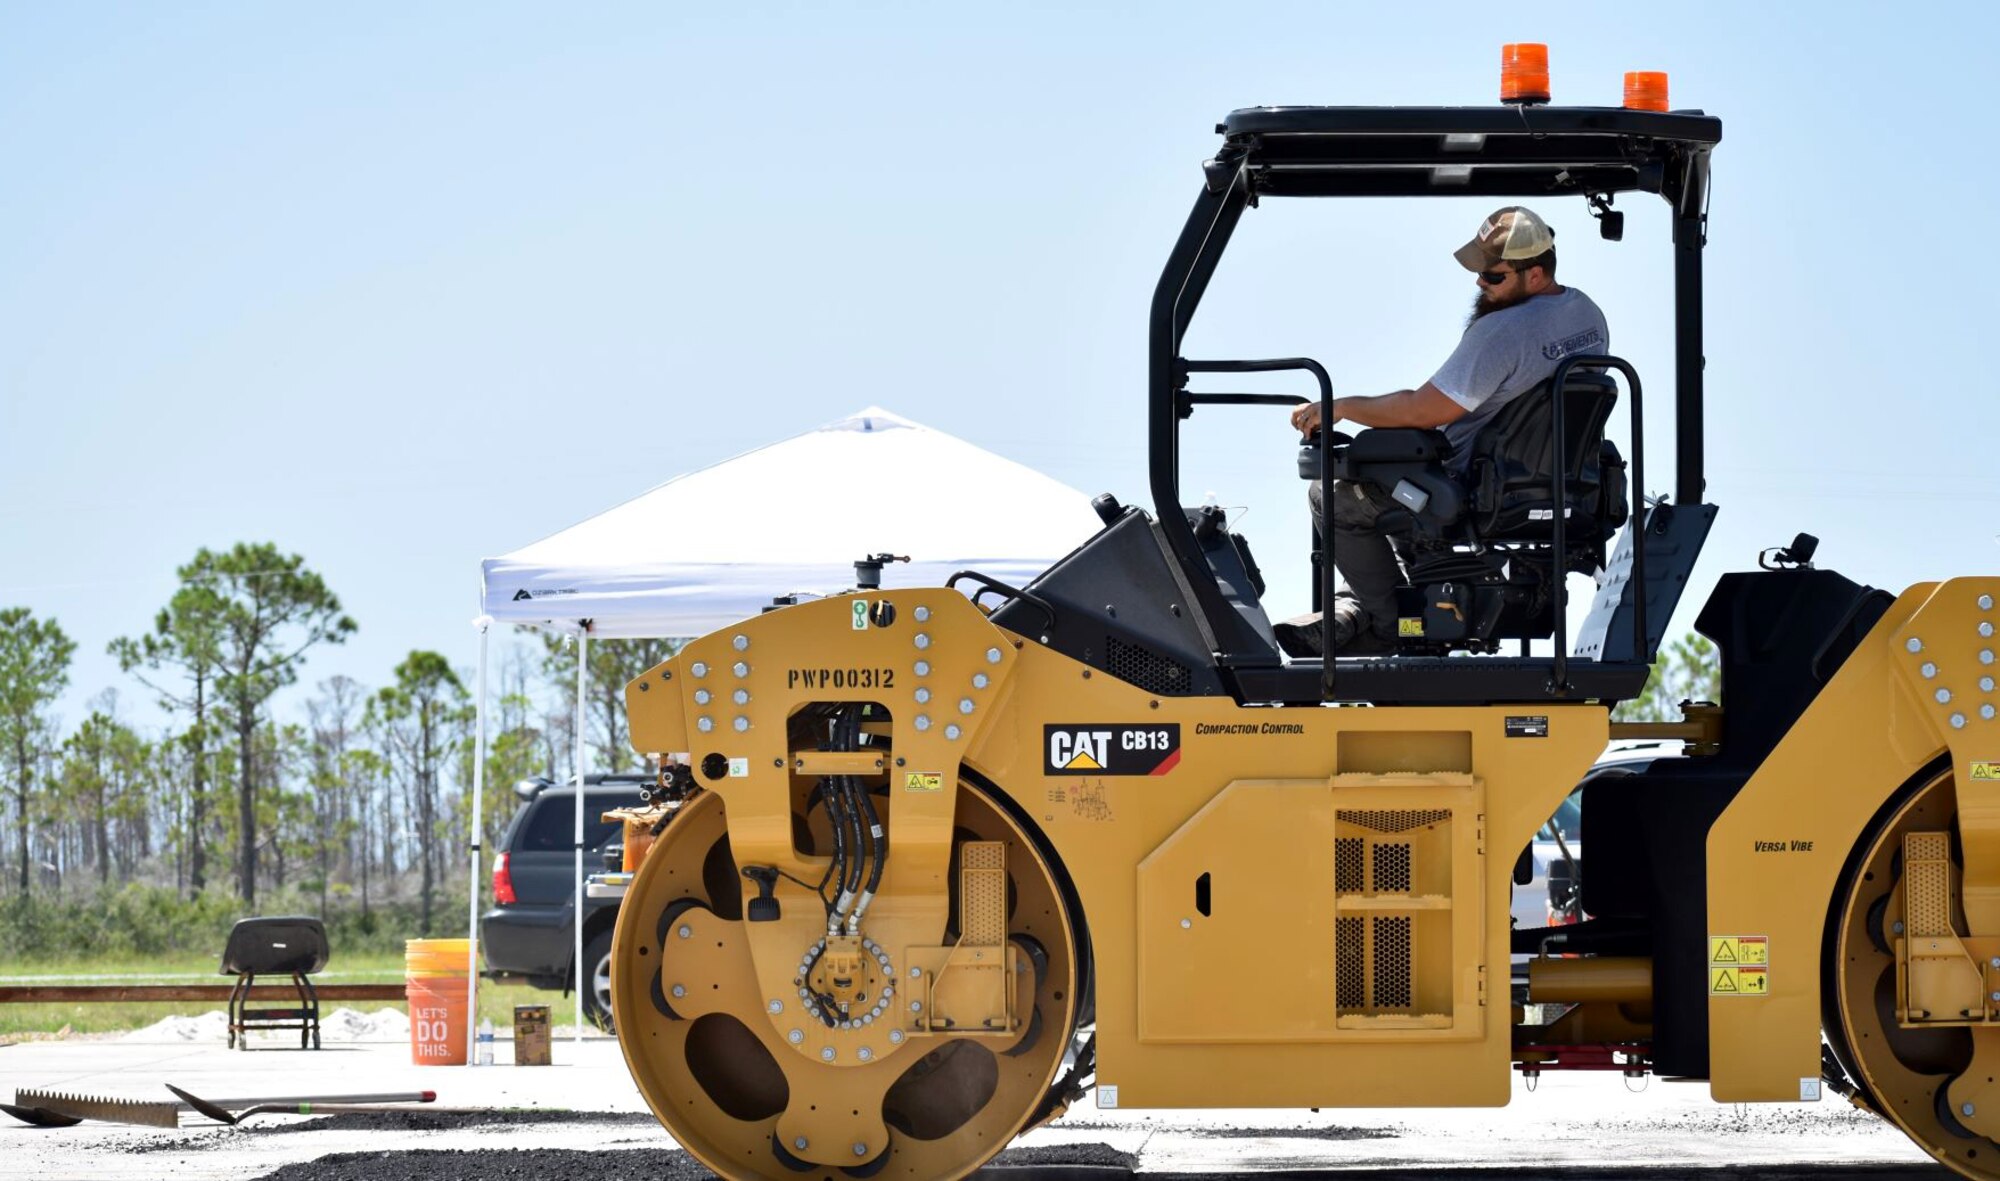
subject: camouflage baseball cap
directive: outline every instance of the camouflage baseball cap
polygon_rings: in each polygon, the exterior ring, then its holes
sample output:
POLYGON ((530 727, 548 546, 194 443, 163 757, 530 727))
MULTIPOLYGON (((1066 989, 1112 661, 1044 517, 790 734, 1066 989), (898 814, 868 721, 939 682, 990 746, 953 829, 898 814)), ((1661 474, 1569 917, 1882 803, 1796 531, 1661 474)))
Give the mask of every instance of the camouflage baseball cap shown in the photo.
POLYGON ((1477 272, 1491 269, 1502 260, 1523 260, 1539 256, 1553 247, 1554 232, 1538 215, 1523 207, 1513 206, 1497 210, 1484 221, 1473 239, 1453 253, 1456 260, 1469 271, 1477 272))

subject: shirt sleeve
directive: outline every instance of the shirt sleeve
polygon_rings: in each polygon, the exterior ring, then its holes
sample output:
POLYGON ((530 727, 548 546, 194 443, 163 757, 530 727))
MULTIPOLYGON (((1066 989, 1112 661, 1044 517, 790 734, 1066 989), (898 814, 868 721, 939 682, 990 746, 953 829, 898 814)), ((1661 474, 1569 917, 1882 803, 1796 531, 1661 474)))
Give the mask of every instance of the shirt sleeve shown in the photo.
POLYGON ((1497 392, 1517 368, 1518 359, 1507 345, 1507 337, 1499 332, 1501 315, 1496 312, 1476 321, 1468 327, 1454 351, 1429 382, 1467 411, 1476 410, 1497 392))

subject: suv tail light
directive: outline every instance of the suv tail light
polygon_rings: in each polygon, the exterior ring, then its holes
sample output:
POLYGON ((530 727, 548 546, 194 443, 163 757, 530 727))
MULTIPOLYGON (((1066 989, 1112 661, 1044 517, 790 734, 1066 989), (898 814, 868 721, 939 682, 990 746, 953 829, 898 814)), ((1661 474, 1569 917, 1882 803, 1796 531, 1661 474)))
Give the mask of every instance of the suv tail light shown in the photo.
POLYGON ((514 905, 517 900, 510 873, 510 852, 503 851, 497 855, 492 873, 492 886, 495 903, 501 905, 514 905))

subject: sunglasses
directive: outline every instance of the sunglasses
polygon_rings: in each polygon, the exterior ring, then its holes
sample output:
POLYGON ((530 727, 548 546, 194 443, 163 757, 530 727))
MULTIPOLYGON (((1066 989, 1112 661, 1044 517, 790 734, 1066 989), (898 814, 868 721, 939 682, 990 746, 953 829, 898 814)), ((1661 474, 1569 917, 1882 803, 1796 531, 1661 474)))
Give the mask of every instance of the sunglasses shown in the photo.
POLYGON ((1520 273, 1516 270, 1485 270, 1477 273, 1477 280, 1481 283, 1488 285, 1498 285, 1504 282, 1507 276, 1520 273))

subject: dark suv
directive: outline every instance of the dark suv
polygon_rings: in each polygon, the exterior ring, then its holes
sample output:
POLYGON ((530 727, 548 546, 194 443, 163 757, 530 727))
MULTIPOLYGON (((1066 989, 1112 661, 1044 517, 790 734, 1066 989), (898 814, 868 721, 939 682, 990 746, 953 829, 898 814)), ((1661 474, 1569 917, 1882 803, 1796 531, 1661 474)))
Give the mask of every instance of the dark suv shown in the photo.
MULTIPOLYGON (((536 778, 515 785, 522 802, 500 842, 492 877, 495 906, 482 917, 481 934, 487 977, 523 979, 536 987, 567 990, 574 979, 573 852, 575 786, 536 778)), ((600 819, 606 810, 642 803, 641 791, 654 782, 644 775, 587 775, 584 815, 584 874, 606 870, 605 850, 622 845, 620 825, 600 819)), ((584 898, 583 956, 592 986, 582 992, 585 1016, 603 1028, 610 1028, 609 956, 619 900, 584 898)))

